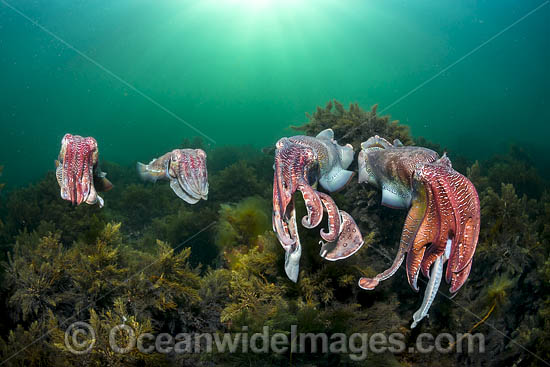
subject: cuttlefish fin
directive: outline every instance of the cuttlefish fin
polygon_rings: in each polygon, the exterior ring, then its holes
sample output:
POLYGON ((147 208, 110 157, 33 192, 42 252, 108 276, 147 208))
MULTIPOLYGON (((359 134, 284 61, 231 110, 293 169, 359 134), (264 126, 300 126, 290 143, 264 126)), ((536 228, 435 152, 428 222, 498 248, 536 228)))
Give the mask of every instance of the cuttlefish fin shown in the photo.
POLYGON ((341 165, 344 168, 348 168, 353 161, 354 157, 354 152, 353 147, 349 144, 348 144, 344 146, 339 146, 337 151, 340 159, 341 165))
MULTIPOLYGON (((60 187, 62 187, 62 168, 60 162, 57 160, 55 160, 56 172, 56 178, 60 187)), ((61 191, 63 191, 62 189, 61 191)))
POLYGON ((316 137, 317 139, 326 140, 332 141, 334 138, 334 131, 330 128, 329 128, 320 132, 316 137))
POLYGON ((387 207, 398 209, 405 209, 410 207, 411 201, 411 197, 405 197, 401 196, 394 191, 386 187, 382 189, 382 199, 381 204, 387 207))
POLYGON ((330 192, 334 192, 339 190, 343 188, 354 176, 355 172, 349 171, 344 169, 338 165, 331 169, 328 173, 322 176, 319 180, 319 182, 323 188, 330 192))

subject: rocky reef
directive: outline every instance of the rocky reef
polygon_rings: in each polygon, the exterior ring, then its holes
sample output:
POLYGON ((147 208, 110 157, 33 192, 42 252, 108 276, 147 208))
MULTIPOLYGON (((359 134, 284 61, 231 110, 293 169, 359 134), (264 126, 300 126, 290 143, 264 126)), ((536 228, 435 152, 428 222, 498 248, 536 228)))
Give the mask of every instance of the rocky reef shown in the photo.
MULTIPOLYGON (((2 196, 0 238, 3 254, 1 285, 0 359, 8 366, 82 365, 135 366, 289 366, 444 366, 537 366, 550 359, 550 192, 526 153, 514 146, 509 152, 480 162, 449 154, 456 167, 476 185, 482 203, 481 232, 470 278, 454 298, 439 296, 429 317, 411 332, 409 328, 412 315, 422 298, 407 286, 406 275, 402 270, 375 291, 365 292, 355 285, 360 276, 373 276, 390 265, 397 248, 406 212, 381 207, 379 192, 354 180, 333 196, 339 207, 352 215, 365 237, 365 246, 352 257, 338 262, 328 262, 319 257, 318 230, 302 230, 303 250, 299 282, 290 282, 284 273, 284 255, 271 228, 272 148, 261 152, 251 147, 205 147, 200 139, 183 142, 182 146, 205 149, 209 156, 210 198, 191 206, 174 198, 167 186, 139 182, 133 168, 102 161, 102 166, 116 186, 105 194, 106 207, 74 206, 60 198, 53 172, 28 187, 14 189, 2 196), (113 353, 109 344, 110 329, 118 325, 128 325, 137 333, 238 333, 246 329, 250 336, 268 326, 273 331, 289 334, 293 324, 302 333, 354 334, 397 333, 404 335, 405 351, 369 353, 359 360, 344 353, 319 353, 321 339, 308 345, 305 353, 294 353, 290 350, 279 353, 142 353, 134 349, 125 354, 113 353), (475 350, 471 353, 407 353, 420 333, 483 333, 486 351, 475 350), (88 322, 96 332, 95 344, 90 354, 72 354, 64 341, 66 328, 75 321, 88 322)), ((374 135, 400 140, 406 145, 422 145, 443 153, 441 146, 411 135, 408 127, 376 113, 376 105, 367 111, 353 103, 347 108, 335 100, 307 115, 309 121, 295 129, 311 136, 331 127, 341 144, 350 144, 358 151, 361 142, 374 135)), ((119 345, 125 345, 127 334, 121 332, 113 334, 119 345)), ((305 214, 304 201, 297 201, 298 216, 305 214)))

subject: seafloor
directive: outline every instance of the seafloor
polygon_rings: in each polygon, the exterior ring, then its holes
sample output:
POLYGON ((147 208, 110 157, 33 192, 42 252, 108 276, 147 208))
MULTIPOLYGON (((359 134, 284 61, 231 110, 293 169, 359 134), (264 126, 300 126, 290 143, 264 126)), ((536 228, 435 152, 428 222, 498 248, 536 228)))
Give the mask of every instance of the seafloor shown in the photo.
MULTIPOLYGON (((271 228, 271 209, 273 174, 273 147, 259 151, 250 146, 208 147, 200 139, 182 141, 181 148, 199 147, 207 151, 210 192, 208 200, 192 206, 178 199, 166 185, 140 182, 133 168, 102 160, 101 165, 116 188, 104 194, 105 207, 82 205, 75 207, 61 199, 53 170, 36 184, 3 192, 0 202, 0 243, 2 247, 0 358, 6 366, 90 365, 97 366, 264 366, 268 365, 321 366, 369 365, 375 366, 539 366, 550 360, 550 194, 548 182, 539 175, 529 155, 519 147, 484 161, 473 161, 454 151, 447 152, 455 169, 468 177, 477 188, 481 202, 481 232, 469 279, 454 298, 450 298, 444 283, 429 315, 416 329, 409 329, 413 313, 421 303, 422 293, 415 293, 409 286, 403 269, 371 293, 357 288, 358 277, 374 275, 387 267, 395 255, 406 212, 381 207, 379 191, 353 180, 342 192, 332 195, 339 207, 353 216, 365 237, 365 246, 355 255, 341 262, 326 262, 319 256, 318 229, 299 228, 304 249, 298 283, 289 282, 284 272, 284 253, 271 228), (273 330, 288 332, 293 324, 303 333, 403 333, 407 347, 412 346, 420 333, 481 333, 485 338, 485 351, 433 353, 369 353, 365 361, 353 361, 348 355, 336 353, 190 353, 146 354, 133 350, 125 354, 114 353, 109 346, 109 330, 119 324, 129 325, 137 332, 196 333, 239 332, 247 325, 250 335, 267 325, 273 330), (71 354, 64 342, 66 326, 76 321, 86 321, 96 330, 95 346, 89 354, 71 354)), ((376 107, 366 111, 353 104, 347 109, 335 101, 307 116, 310 122, 296 129, 311 136, 326 128, 332 128, 340 144, 351 143, 357 153, 361 142, 376 134, 391 139, 399 138, 404 144, 425 146, 442 153, 444 148, 423 138, 410 136, 408 127, 376 115, 376 107)))

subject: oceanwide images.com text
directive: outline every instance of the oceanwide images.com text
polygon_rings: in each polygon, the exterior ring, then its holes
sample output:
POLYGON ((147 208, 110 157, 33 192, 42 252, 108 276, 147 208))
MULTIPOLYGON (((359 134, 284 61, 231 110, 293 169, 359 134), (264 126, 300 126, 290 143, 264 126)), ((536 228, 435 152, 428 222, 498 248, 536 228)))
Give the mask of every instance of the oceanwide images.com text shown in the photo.
MULTIPOLYGON (((243 326, 240 332, 230 333, 180 333, 176 335, 165 333, 156 334, 150 333, 137 334, 132 327, 125 323, 111 328, 108 338, 108 346, 116 353, 124 354, 137 351, 144 354, 159 353, 163 354, 176 353, 280 353, 324 353, 347 354, 354 361, 366 360, 368 353, 430 353, 434 352, 443 353, 483 353, 485 349, 485 339, 483 334, 455 334, 443 333, 436 335, 424 333, 418 335, 414 343, 407 347, 406 336, 401 333, 354 333, 349 335, 341 333, 300 333, 297 325, 291 325, 289 332, 272 332, 269 326, 264 326, 261 332, 251 333, 247 326, 243 326)), ((97 341, 95 330, 86 322, 76 322, 69 326, 65 333, 65 346, 72 354, 84 354, 92 352, 97 341)))

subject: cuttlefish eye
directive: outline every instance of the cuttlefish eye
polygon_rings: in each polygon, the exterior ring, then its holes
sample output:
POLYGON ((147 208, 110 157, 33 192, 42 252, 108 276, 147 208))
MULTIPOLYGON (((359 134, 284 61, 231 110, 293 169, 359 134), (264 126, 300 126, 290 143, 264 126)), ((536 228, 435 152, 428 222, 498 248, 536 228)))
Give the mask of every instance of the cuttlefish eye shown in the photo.
POLYGON ((178 161, 171 158, 168 169, 168 174, 172 177, 176 178, 177 177, 178 165, 178 161))
POLYGON ((177 161, 179 161, 181 157, 181 152, 177 149, 173 151, 172 150, 171 156, 171 160, 172 162, 177 161))
POLYGON ((169 166, 168 168, 169 172, 168 172, 171 177, 177 177, 177 173, 179 170, 179 166, 182 156, 181 152, 180 151, 176 149, 176 150, 172 151, 169 166))

